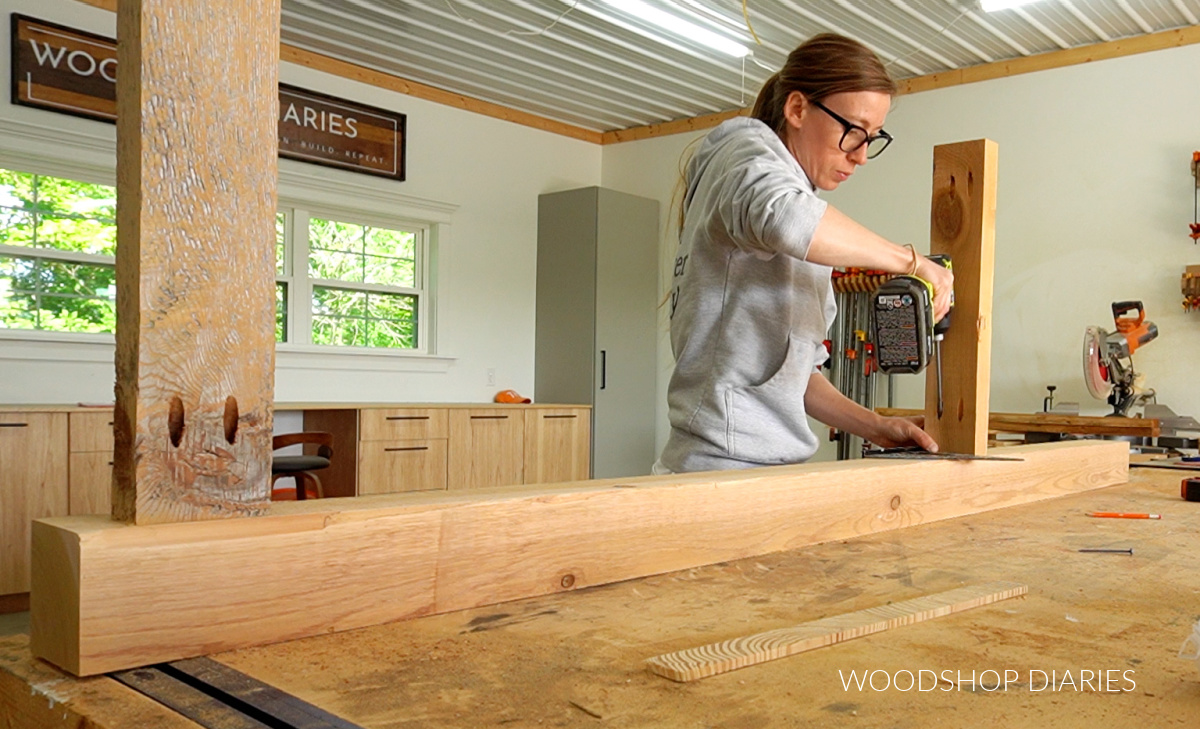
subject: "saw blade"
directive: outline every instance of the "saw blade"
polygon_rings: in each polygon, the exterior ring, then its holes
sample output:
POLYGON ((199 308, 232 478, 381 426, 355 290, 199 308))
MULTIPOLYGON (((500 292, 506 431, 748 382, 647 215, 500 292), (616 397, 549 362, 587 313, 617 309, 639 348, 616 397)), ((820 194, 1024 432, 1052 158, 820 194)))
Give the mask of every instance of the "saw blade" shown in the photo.
POLYGON ((1105 358, 1107 353, 1105 349, 1108 335, 1104 329, 1096 326, 1088 326, 1085 331, 1083 351, 1083 366, 1085 383, 1090 394, 1097 399, 1106 400, 1114 387, 1108 380, 1106 375, 1107 369, 1105 358))

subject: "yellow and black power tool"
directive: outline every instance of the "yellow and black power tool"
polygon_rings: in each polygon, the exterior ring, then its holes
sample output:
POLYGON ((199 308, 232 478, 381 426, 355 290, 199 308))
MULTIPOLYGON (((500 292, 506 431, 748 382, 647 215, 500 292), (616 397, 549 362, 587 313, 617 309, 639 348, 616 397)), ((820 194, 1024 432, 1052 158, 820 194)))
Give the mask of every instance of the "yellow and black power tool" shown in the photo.
MULTIPOLYGON (((872 294, 871 307, 876 360, 879 371, 889 374, 922 372, 933 359, 937 375, 937 411, 940 419, 943 412, 941 356, 939 344, 950 325, 950 312, 938 322, 934 321, 932 284, 914 275, 903 275, 890 278, 872 294)), ((952 270, 952 263, 949 255, 937 254, 928 258, 952 270)))

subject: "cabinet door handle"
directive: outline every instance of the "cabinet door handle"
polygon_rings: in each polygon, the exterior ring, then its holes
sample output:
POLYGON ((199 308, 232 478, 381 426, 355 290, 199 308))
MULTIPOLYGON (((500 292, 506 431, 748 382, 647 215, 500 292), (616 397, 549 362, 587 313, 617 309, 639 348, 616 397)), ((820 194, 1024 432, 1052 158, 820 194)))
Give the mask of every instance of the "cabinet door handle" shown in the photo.
POLYGON ((28 427, 28 423, 0 423, 0 427, 13 428, 17 428, 28 427))
POLYGON ((114 466, 114 462, 112 461, 110 461, 106 464, 110 467, 112 467, 114 466))
POLYGON ((606 389, 606 350, 601 350, 601 368, 600 389, 602 390, 606 389))
POLYGON ((421 451, 428 450, 429 446, 415 446, 411 447, 396 447, 384 448, 385 452, 408 451, 421 451))
POLYGON ((508 419, 508 415, 471 415, 469 419, 508 419))
POLYGON ((386 416, 385 420, 393 421, 416 420, 429 420, 431 416, 386 416))
POLYGON ((571 414, 551 414, 542 416, 547 419, 573 419, 577 417, 577 415, 571 414))

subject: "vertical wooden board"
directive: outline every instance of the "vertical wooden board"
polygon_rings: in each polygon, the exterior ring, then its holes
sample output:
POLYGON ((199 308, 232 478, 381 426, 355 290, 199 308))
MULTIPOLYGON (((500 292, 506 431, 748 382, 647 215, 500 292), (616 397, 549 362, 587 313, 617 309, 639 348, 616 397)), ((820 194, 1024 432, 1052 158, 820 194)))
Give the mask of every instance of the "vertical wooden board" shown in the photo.
POLYGON ((63 413, 34 413, 10 412, 0 414, 0 595, 28 592, 30 583, 30 523, 35 519, 66 514, 68 510, 68 478, 66 448, 67 438, 67 415, 63 413))
POLYGON ((941 346, 944 412, 940 419, 937 413, 937 372, 932 366, 927 369, 925 412, 926 428, 944 451, 986 454, 989 405, 996 198, 998 176, 996 143, 986 139, 934 147, 934 161, 930 252, 951 255, 955 280, 955 301, 951 326, 941 346))
POLYGON ((274 263, 277 155, 279 0, 127 0, 118 8, 118 271, 114 515, 125 522, 148 523, 261 514, 269 499, 274 357, 274 263))

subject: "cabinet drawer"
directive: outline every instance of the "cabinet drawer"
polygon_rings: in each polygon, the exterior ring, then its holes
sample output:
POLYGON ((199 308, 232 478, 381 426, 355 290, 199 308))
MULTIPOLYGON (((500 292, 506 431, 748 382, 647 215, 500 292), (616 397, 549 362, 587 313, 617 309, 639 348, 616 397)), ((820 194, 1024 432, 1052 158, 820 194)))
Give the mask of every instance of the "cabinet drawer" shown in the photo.
POLYGON ((449 489, 468 489, 519 484, 523 483, 523 467, 525 422, 523 409, 490 408, 486 409, 454 409, 450 415, 449 489))
POLYGON ((525 414, 525 429, 524 476, 526 484, 585 480, 589 478, 590 466, 590 410, 583 408, 568 408, 542 409, 528 409, 525 414))
POLYGON ((112 452, 92 452, 90 453, 71 453, 69 459, 69 515, 106 514, 111 512, 111 491, 113 464, 112 452))
POLYGON ((104 452, 111 453, 113 449, 113 412, 108 410, 93 412, 69 413, 69 452, 104 452))
POLYGON ((447 442, 444 438, 378 442, 365 442, 360 445, 358 482, 358 495, 429 490, 445 490, 447 485, 447 442))
POLYGON ((360 433, 359 437, 361 441, 383 441, 429 439, 443 439, 448 437, 447 418, 447 409, 365 409, 360 412, 360 433))

